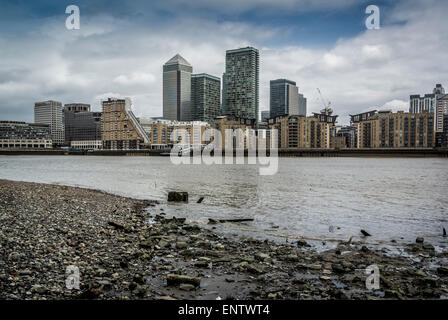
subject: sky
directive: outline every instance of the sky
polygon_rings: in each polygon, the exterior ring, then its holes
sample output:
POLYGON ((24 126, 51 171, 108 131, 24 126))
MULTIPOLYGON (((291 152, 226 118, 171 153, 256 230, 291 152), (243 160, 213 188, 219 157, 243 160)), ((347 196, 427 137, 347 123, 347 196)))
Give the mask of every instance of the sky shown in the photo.
POLYGON ((335 114, 339 115, 339 124, 348 124, 350 115, 374 109, 409 110, 409 95, 431 93, 437 82, 448 87, 448 20, 446 16, 448 1, 442 0, 227 0, 195 0, 135 1, 99 0, 84 1, 66 0, 15 1, 0 0, 0 120, 33 121, 33 107, 35 101, 56 100, 65 103, 90 103, 93 110, 101 110, 101 100, 110 97, 131 97, 134 113, 139 117, 162 116, 162 65, 177 53, 191 63, 194 73, 207 73, 221 77, 225 67, 225 50, 253 46, 260 50, 260 110, 269 110, 269 80, 281 78, 293 80, 308 100, 308 115, 324 107, 316 88, 320 88, 325 102, 330 101, 335 114), (368 16, 365 12, 367 5, 377 5, 380 9, 380 30, 368 30, 364 23, 368 16), (77 5, 80 10, 80 30, 68 30, 64 24, 68 16, 65 12, 68 5, 77 5))

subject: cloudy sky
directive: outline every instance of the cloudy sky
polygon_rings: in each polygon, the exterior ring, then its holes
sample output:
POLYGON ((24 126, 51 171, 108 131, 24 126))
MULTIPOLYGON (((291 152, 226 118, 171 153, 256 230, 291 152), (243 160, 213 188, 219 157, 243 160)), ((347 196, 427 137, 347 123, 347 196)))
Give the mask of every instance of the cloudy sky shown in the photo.
POLYGON ((78 102, 91 103, 94 110, 100 110, 100 99, 111 96, 128 96, 133 99, 135 115, 146 117, 162 115, 162 65, 178 52, 192 64, 194 73, 206 72, 221 77, 224 70, 226 50, 250 45, 260 49, 260 110, 267 110, 269 105, 269 79, 286 78, 296 81, 300 91, 308 98, 308 114, 323 108, 316 88, 320 88, 326 100, 331 101, 335 113, 340 115, 340 124, 347 124, 348 115, 376 108, 407 110, 409 95, 430 93, 437 82, 448 86, 448 18, 448 1, 442 0, 243 0, 192 0, 130 1, 100 0, 83 1, 67 0, 17 1, 0 0, 0 120, 33 121, 33 106, 35 101, 52 99, 67 103, 78 102), (367 30, 365 26, 365 8, 373 3, 381 8, 381 30, 367 30), (80 6, 80 30, 67 30, 65 8, 72 4, 80 6))

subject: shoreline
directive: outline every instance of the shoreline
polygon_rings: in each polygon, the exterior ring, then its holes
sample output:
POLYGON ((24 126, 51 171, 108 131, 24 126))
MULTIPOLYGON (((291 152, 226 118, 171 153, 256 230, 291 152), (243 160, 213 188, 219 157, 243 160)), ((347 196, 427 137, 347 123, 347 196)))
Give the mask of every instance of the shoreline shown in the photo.
MULTIPOLYGON (((390 149, 386 148, 380 149, 317 149, 292 149, 278 149, 278 157, 387 157, 403 157, 416 158, 427 157, 448 158, 448 149, 444 148, 426 148, 422 149, 416 148, 404 148, 390 149)), ((153 150, 149 149, 135 150, 97 150, 93 151, 81 150, 77 151, 61 150, 5 150, 0 149, 0 155, 7 155, 11 156, 18 155, 65 155, 88 156, 165 156, 163 154, 169 153, 172 149, 165 149, 153 150)), ((247 157, 247 149, 244 156, 247 157)), ((234 157, 237 155, 234 152, 234 157)))
POLYGON ((0 180, 0 242, 0 299, 218 299, 370 299, 433 299, 448 298, 448 268, 436 266, 439 261, 448 259, 448 252, 435 253, 431 244, 424 242, 405 245, 410 257, 390 256, 384 251, 370 249, 358 243, 341 243, 334 249, 317 253, 303 240, 282 244, 266 240, 262 241, 249 238, 230 238, 179 218, 167 219, 163 213, 157 214, 151 209, 157 202, 124 197, 97 190, 46 184, 0 180), (366 290, 364 269, 374 263, 380 270, 380 290, 366 290), (80 290, 66 288, 66 266, 78 266, 80 273, 80 290))

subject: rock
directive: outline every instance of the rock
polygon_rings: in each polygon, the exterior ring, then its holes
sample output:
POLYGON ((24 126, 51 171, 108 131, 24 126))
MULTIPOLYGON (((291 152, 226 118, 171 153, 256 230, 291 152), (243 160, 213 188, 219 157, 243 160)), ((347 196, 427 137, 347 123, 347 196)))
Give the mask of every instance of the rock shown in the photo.
POLYGON ((182 275, 172 274, 168 274, 166 277, 168 286, 173 285, 175 285, 183 283, 191 284, 195 286, 200 286, 201 280, 201 278, 188 276, 182 275))
POLYGON ((45 287, 41 285, 33 285, 31 288, 31 292, 34 293, 40 294, 44 294, 48 292, 48 289, 45 287))
POLYGON ((135 292, 137 296, 144 296, 146 294, 147 290, 147 286, 145 285, 137 285, 136 289, 135 287, 135 292))
POLYGON ((188 192, 178 192, 172 191, 168 193, 168 202, 188 202, 188 192))
POLYGON ((363 236, 371 236, 371 234, 370 234, 366 231, 362 229, 359 231, 361 232, 363 236))
POLYGON ((443 237, 447 237, 447 233, 445 228, 443 226, 443 237))
POLYGON ((424 243, 422 247, 424 250, 433 251, 435 250, 434 246, 432 244, 428 243, 424 243))
POLYGON ((202 202, 204 199, 204 197, 200 197, 197 202, 198 203, 202 203, 202 202))
POLYGON ((170 243, 164 240, 160 240, 158 244, 159 247, 163 249, 164 248, 170 247, 171 245, 170 243))
POLYGON ((305 240, 301 239, 297 241, 297 246, 299 247, 308 246, 308 244, 305 240))
POLYGON ((9 253, 8 260, 12 261, 16 261, 20 260, 21 255, 20 254, 16 252, 12 252, 10 255, 9 253))
POLYGON ((362 246, 361 251, 365 253, 368 253, 370 251, 366 246, 362 246))
POLYGON ((270 259, 270 256, 267 254, 259 252, 260 253, 256 253, 255 255, 255 259, 257 260, 264 261, 270 259))
POLYGON ((208 220, 208 224, 216 224, 219 222, 213 219, 209 218, 208 220))
POLYGON ((176 243, 176 248, 179 249, 184 249, 188 247, 188 246, 187 242, 180 241, 176 243))
POLYGON ((133 278, 134 281, 138 284, 145 284, 145 280, 144 276, 138 273, 136 273, 133 278))
POLYGON ((310 264, 309 269, 314 270, 320 270, 322 269, 322 265, 318 264, 313 264, 315 265, 311 265, 310 264))
POLYGON ((448 267, 442 267, 444 266, 440 267, 437 269, 437 273, 441 275, 446 275, 444 276, 448 275, 448 267))
POLYGON ((329 281, 327 280, 331 280, 331 277, 327 276, 320 276, 319 278, 322 280, 329 281))
POLYGON ((245 261, 239 264, 239 266, 240 270, 245 271, 247 271, 251 273, 259 274, 264 272, 262 267, 254 263, 250 263, 246 261, 245 261))
POLYGON ((129 287, 128 285, 129 290, 133 291, 134 290, 137 288, 138 284, 134 282, 129 283, 129 287))
POLYGON ((190 291, 195 290, 196 287, 194 285, 186 283, 182 283, 179 285, 179 289, 186 291, 190 291))
POLYGON ((208 268, 209 264, 209 262, 205 261, 197 261, 194 265, 195 267, 202 268, 208 268))
POLYGON ((423 243, 424 242, 424 238, 422 237, 417 237, 416 239, 416 243, 423 243))
POLYGON ((108 225, 112 226, 116 229, 123 230, 125 229, 125 226, 123 224, 113 221, 108 221, 108 225))

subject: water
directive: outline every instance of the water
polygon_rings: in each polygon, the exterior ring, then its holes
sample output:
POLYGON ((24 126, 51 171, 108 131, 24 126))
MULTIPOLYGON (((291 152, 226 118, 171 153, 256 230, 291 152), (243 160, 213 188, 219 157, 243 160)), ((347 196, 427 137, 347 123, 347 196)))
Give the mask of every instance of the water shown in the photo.
POLYGON ((448 230, 448 160, 441 158, 279 158, 279 172, 273 176, 260 176, 256 165, 186 165, 176 166, 171 163, 169 157, 112 157, 90 156, 0 156, 0 178, 5 179, 76 186, 98 189, 112 193, 142 199, 156 199, 162 203, 153 210, 206 224, 209 218, 231 218, 235 217, 254 218, 254 222, 239 224, 230 223, 216 225, 217 230, 232 235, 248 235, 260 238, 272 237, 278 239, 303 237, 322 247, 331 246, 337 240, 347 240, 352 235, 370 244, 391 244, 391 240, 396 240, 398 244, 413 242, 417 236, 421 236, 440 248, 448 245, 448 240, 442 237, 442 225, 448 230), (166 204, 166 197, 169 190, 189 191, 190 204, 166 204), (366 239, 360 238, 360 229, 366 229, 373 236, 366 239), (202 204, 197 204, 196 200, 202 196, 206 197, 202 204))

